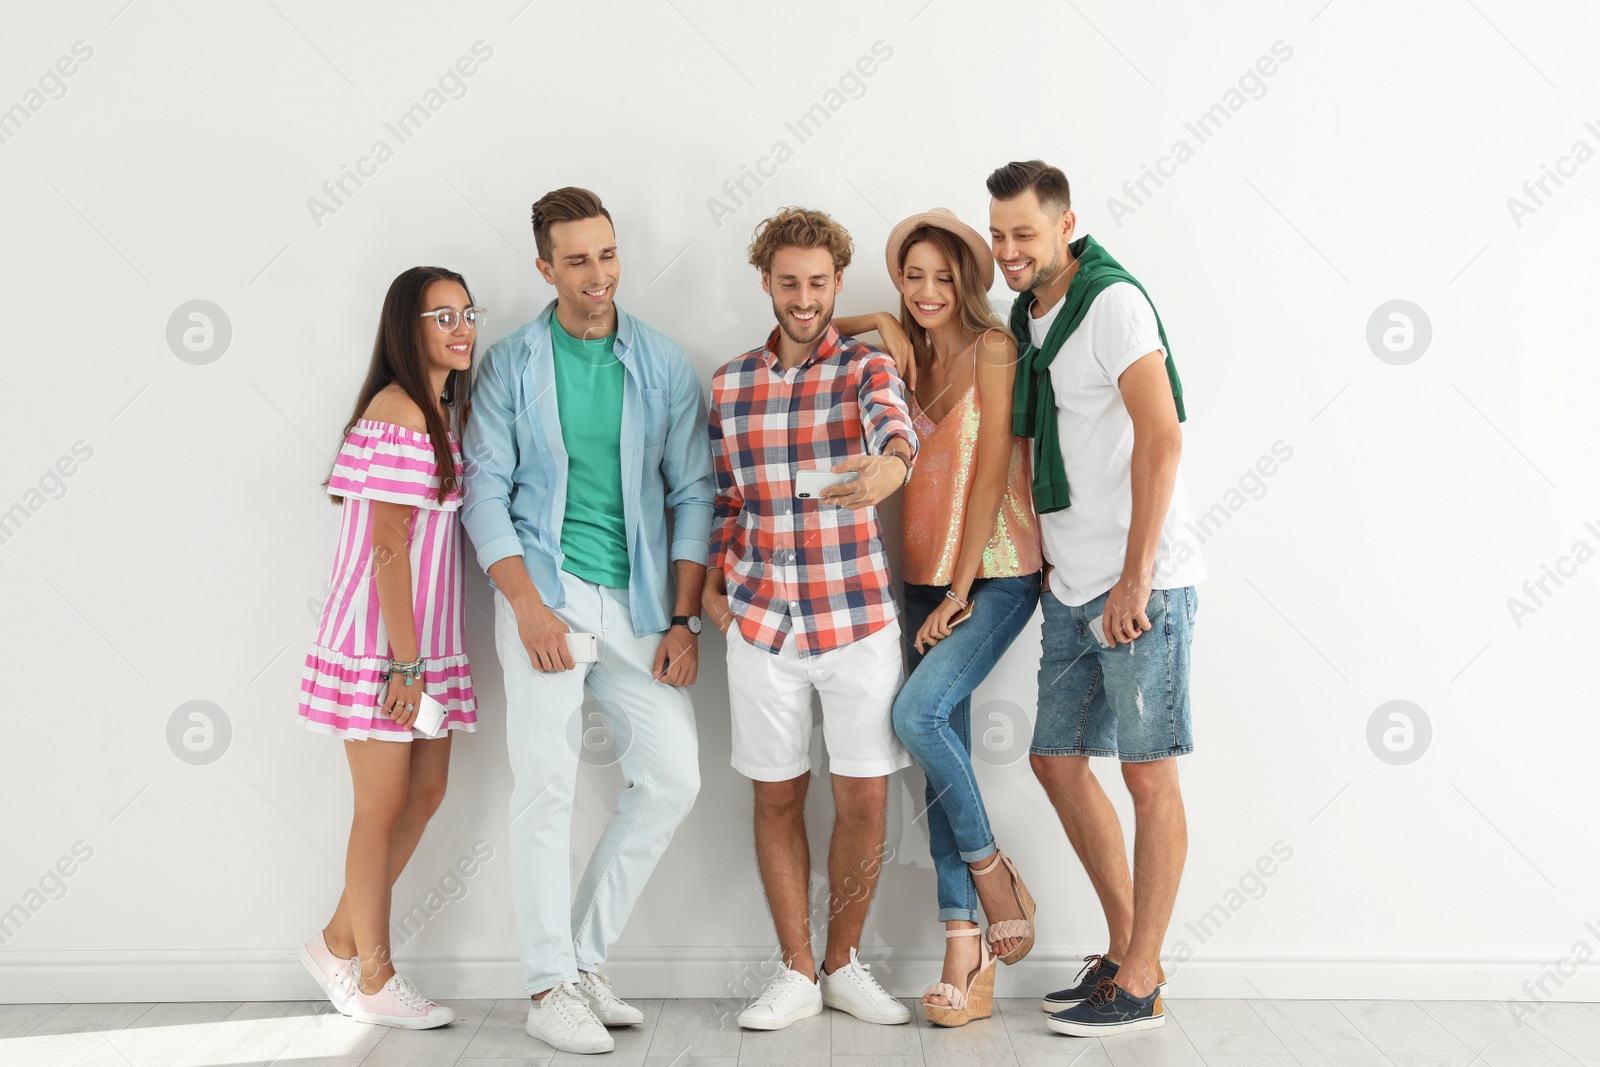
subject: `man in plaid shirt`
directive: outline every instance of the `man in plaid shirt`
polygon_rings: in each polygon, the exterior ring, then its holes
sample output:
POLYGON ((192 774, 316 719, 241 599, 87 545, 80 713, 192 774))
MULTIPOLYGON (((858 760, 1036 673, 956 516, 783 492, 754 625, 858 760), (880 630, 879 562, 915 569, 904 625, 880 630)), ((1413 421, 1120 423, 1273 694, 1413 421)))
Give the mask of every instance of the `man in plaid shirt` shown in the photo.
POLYGON ((887 775, 911 762, 892 728, 891 707, 903 679, 900 627, 875 506, 907 482, 917 446, 902 382, 889 355, 839 333, 832 323, 834 303, 853 249, 847 232, 823 212, 789 207, 759 225, 750 252, 779 323, 764 345, 730 361, 715 375, 709 422, 717 485, 704 608, 727 636, 734 767, 755 781, 755 847, 784 963, 766 992, 739 1015, 742 1027, 773 1030, 821 1012, 825 1004, 875 1023, 908 1023, 910 1011, 883 990, 856 954, 883 853, 887 775), (811 948, 808 914, 809 850, 804 821, 813 690, 821 696, 837 814, 830 848, 831 918, 820 981, 811 948), (820 499, 796 498, 795 472, 806 469, 855 474, 852 481, 824 489, 820 499))

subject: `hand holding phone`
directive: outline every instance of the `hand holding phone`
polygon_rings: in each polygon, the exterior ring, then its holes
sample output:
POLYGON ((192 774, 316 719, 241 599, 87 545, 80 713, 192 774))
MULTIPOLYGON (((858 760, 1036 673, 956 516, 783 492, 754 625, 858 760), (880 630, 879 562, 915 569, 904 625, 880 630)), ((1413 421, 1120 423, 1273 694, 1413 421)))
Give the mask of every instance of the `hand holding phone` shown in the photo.
POLYGON ((852 471, 836 473, 826 469, 802 469, 796 472, 795 483, 795 497, 802 499, 813 499, 819 497, 824 489, 853 482, 859 477, 858 472, 852 471))
POLYGON ((1109 648, 1114 647, 1106 637, 1104 630, 1104 615, 1096 615, 1089 620, 1088 627, 1101 648, 1109 648))
MULTIPOLYGON (((918 652, 925 653, 941 640, 942 636, 936 635, 932 629, 936 623, 935 612, 925 620, 913 642, 918 652)), ((965 606, 960 607, 945 620, 945 637, 957 626, 971 618, 973 610, 973 601, 969 601, 965 606)))
POLYGON ((443 735, 446 710, 441 702, 426 693, 419 694, 417 713, 411 728, 432 740, 443 735))
POLYGON ((575 632, 568 631, 565 636, 570 653, 575 664, 594 663, 598 661, 598 637, 595 633, 575 632))

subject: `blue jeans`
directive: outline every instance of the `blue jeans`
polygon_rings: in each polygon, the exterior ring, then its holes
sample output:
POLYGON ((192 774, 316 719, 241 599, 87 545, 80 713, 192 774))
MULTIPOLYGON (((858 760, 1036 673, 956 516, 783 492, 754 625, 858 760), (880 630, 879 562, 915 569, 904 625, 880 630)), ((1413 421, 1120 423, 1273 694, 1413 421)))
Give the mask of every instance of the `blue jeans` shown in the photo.
POLYGON ((971 588, 972 616, 922 655, 913 646, 918 630, 943 599, 947 588, 906 584, 903 631, 907 642, 910 675, 893 705, 893 728, 925 772, 930 847, 937 874, 939 920, 979 921, 976 891, 968 864, 994 855, 996 846, 971 763, 970 697, 1032 616, 1040 595, 1042 574, 977 580, 971 588))
POLYGON ((1196 590, 1190 586, 1152 591, 1145 610, 1152 629, 1112 649, 1101 649, 1088 627, 1090 619, 1103 615, 1109 591, 1078 607, 1065 606, 1052 592, 1043 594, 1042 653, 1038 677, 1038 709, 1030 751, 1034 754, 1114 757, 1125 763, 1154 761, 1189 753, 1193 748, 1189 684, 1191 639, 1197 606, 1196 590))

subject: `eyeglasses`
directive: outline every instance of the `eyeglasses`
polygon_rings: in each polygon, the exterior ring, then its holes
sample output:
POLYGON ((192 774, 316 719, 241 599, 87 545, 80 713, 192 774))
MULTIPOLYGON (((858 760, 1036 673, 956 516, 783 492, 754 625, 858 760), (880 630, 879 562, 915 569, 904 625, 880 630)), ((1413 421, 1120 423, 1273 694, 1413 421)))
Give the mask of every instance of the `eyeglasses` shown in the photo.
POLYGON ((434 318, 440 331, 453 332, 462 320, 470 328, 475 330, 485 323, 486 309, 474 305, 461 310, 451 307, 447 307, 421 313, 421 318, 434 318))

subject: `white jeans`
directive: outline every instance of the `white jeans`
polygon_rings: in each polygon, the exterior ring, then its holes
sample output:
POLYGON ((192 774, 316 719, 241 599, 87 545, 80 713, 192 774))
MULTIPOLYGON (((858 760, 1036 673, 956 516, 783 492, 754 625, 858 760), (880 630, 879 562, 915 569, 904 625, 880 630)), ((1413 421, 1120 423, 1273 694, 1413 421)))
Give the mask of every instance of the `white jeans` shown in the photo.
POLYGON ((686 690, 651 679, 653 660, 663 634, 634 635, 627 590, 601 587, 562 571, 567 604, 553 610, 572 631, 597 634, 600 660, 564 672, 540 673, 532 665, 518 635, 514 612, 503 596, 495 591, 496 645, 504 673, 507 701, 507 742, 514 783, 511 799, 508 855, 526 993, 538 993, 600 967, 676 829, 693 804, 699 788, 698 743, 691 701, 686 690), (580 756, 592 762, 618 762, 625 781, 617 804, 573 896, 568 864, 575 786, 580 756), (598 705, 584 706, 585 685, 598 705))

